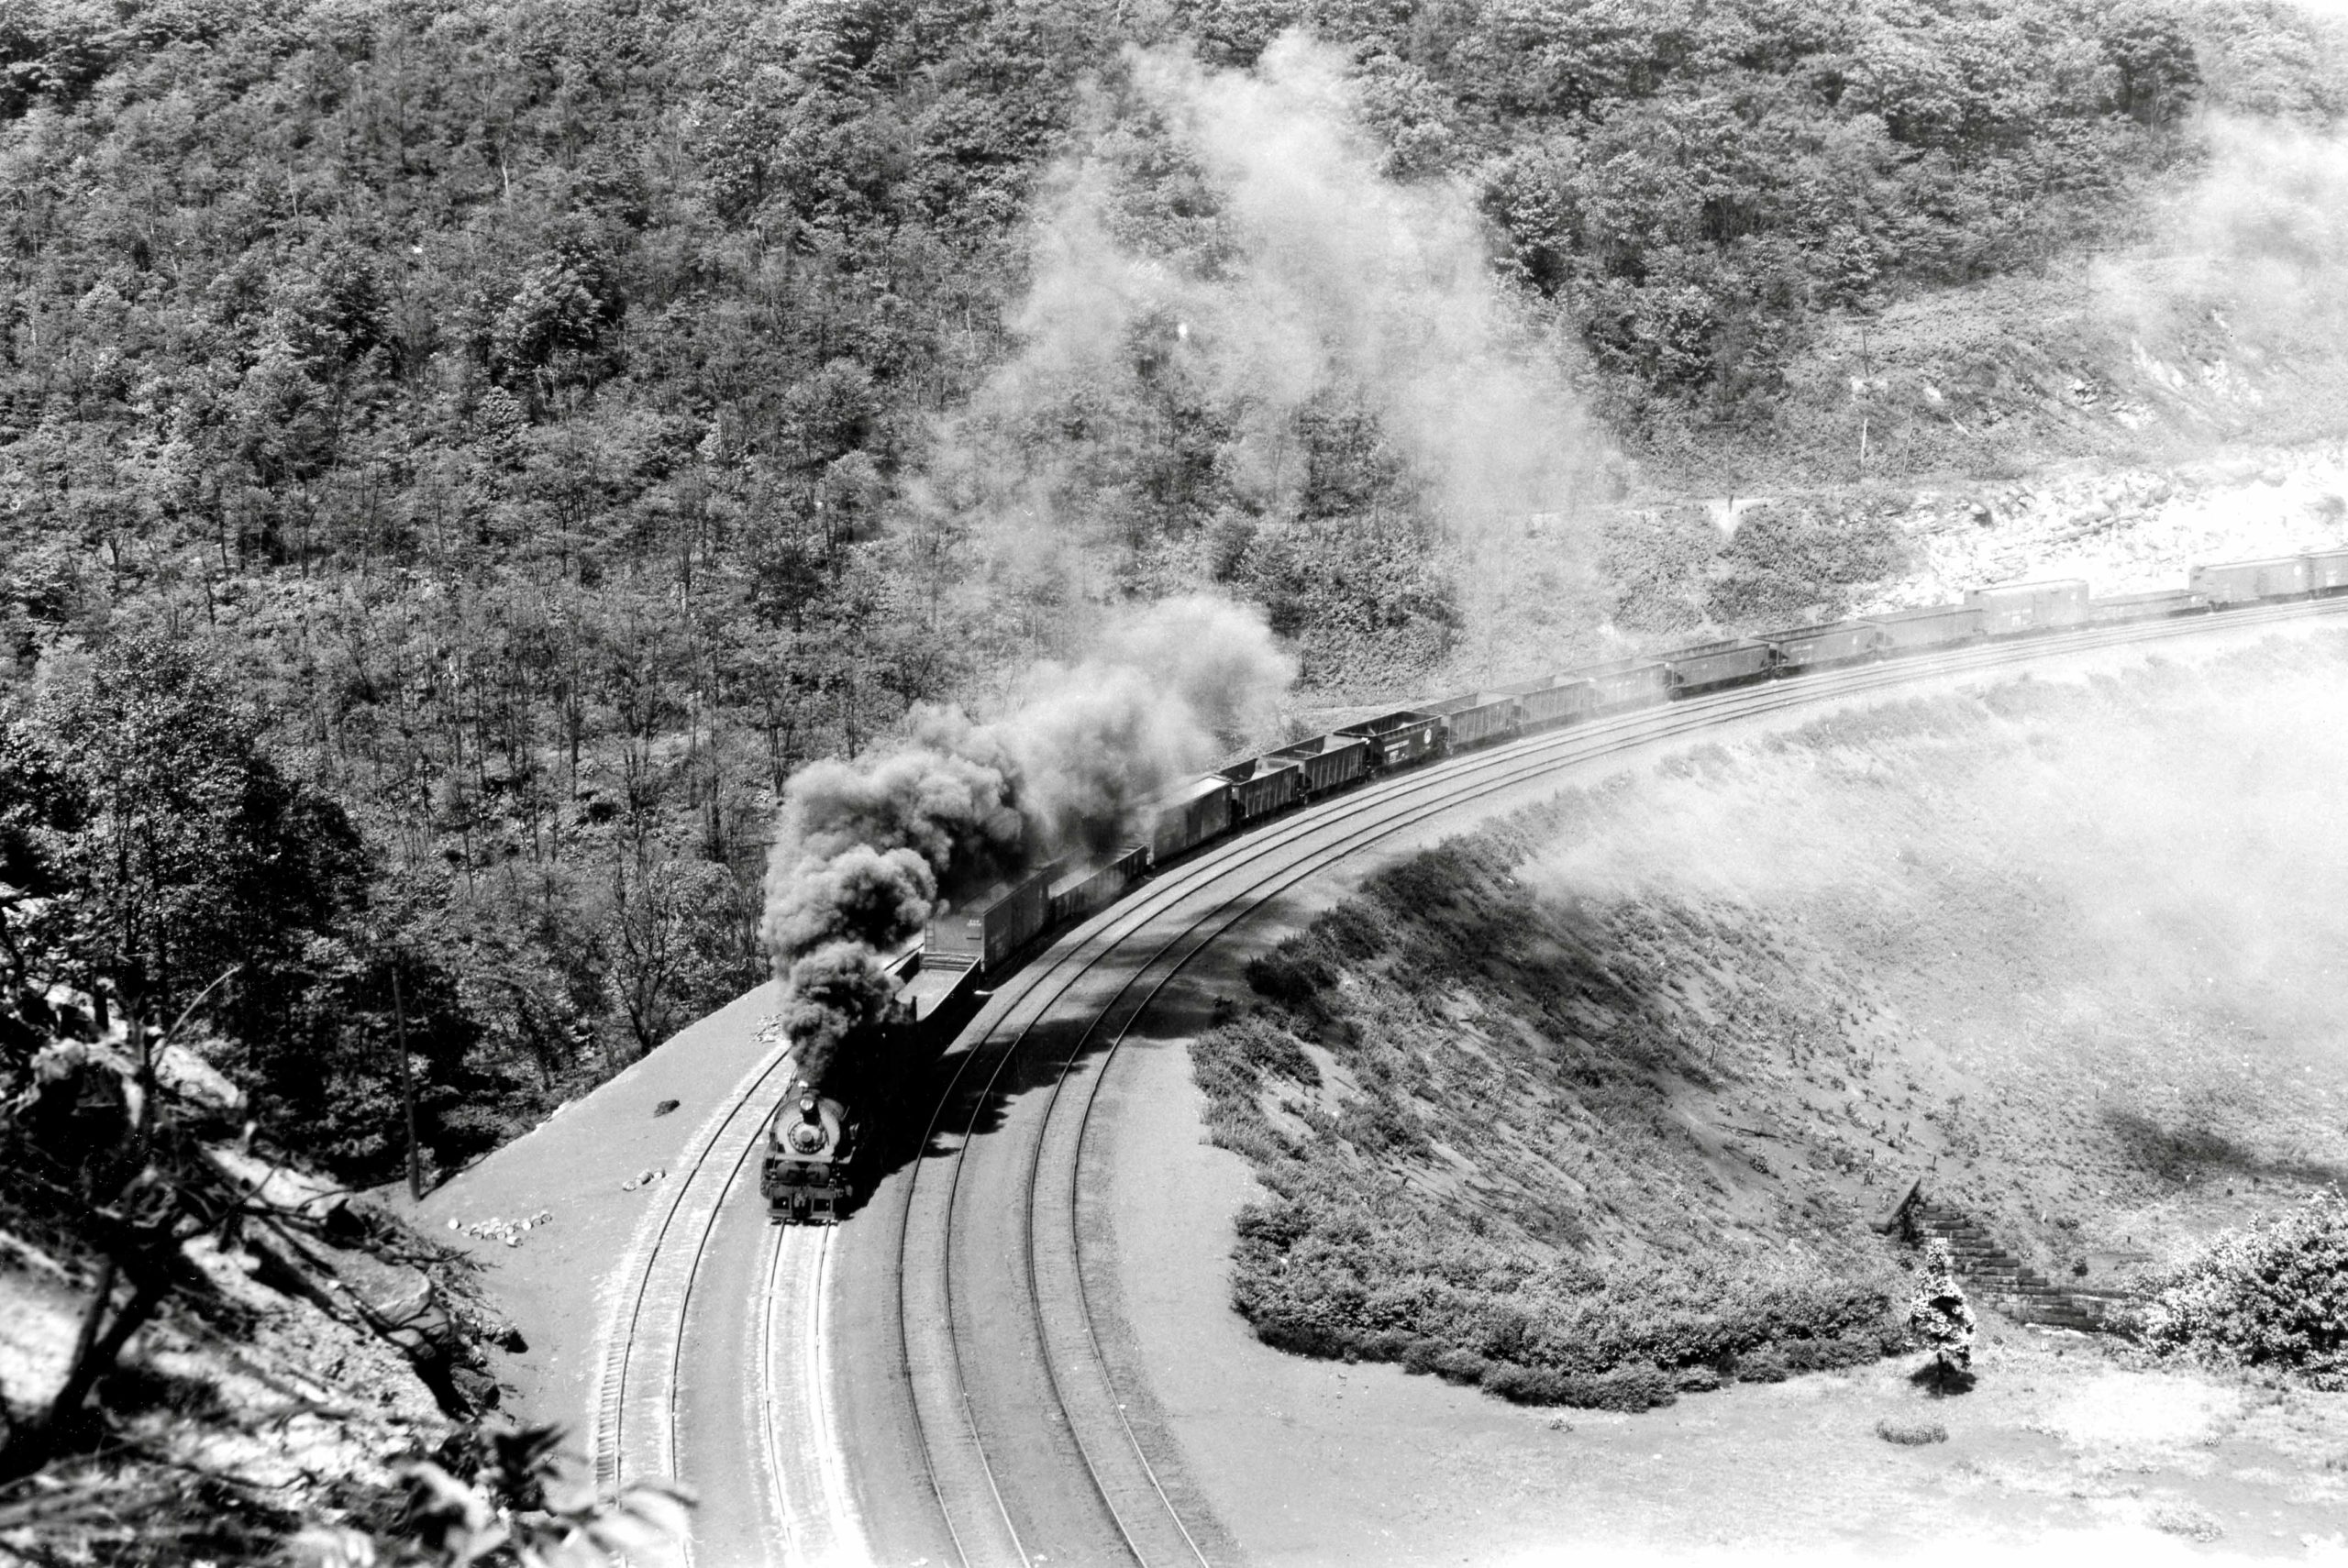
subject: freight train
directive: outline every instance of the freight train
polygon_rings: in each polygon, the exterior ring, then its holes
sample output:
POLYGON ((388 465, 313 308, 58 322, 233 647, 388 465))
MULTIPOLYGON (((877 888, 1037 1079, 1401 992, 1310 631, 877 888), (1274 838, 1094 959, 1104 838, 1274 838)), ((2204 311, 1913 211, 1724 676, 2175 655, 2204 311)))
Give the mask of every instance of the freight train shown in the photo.
POLYGON ((1168 790, 1145 808, 1136 841, 1102 862, 1052 864, 965 900, 933 921, 922 944, 901 954, 891 970, 898 992, 879 1047, 843 1055, 866 1066, 859 1079, 814 1088, 794 1079, 769 1127, 761 1184, 772 1217, 788 1221, 833 1221, 853 1207, 874 1155, 864 1115, 881 1119, 904 1095, 906 1077, 943 1046, 973 1008, 979 985, 1034 948, 1045 934, 1093 914, 1157 867, 1273 816, 1393 772, 1471 748, 1715 690, 1870 661, 1927 654, 1983 642, 2348 593, 2348 549, 2193 569, 2186 589, 2097 598, 2083 580, 2066 580, 1970 590, 1960 603, 1900 611, 1617 660, 1397 711, 1222 768, 1168 790))

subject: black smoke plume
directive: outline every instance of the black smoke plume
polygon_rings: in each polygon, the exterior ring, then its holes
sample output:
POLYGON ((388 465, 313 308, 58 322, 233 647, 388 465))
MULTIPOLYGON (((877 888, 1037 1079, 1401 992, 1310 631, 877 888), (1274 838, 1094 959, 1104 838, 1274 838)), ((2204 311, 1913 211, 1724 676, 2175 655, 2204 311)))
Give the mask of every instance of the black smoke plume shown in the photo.
POLYGON ((787 992, 782 1021, 803 1077, 819 1085, 887 1013, 890 955, 922 931, 944 900, 1066 854, 1105 849, 1140 832, 1146 799, 1208 764, 1229 739, 1265 721, 1295 673, 1258 612, 1204 595, 1167 600, 1119 618, 1098 638, 1094 653, 1072 666, 1041 665, 1023 686, 1017 709, 997 723, 980 724, 951 706, 917 709, 903 743, 853 762, 827 759, 803 767, 787 784, 760 932, 787 992))

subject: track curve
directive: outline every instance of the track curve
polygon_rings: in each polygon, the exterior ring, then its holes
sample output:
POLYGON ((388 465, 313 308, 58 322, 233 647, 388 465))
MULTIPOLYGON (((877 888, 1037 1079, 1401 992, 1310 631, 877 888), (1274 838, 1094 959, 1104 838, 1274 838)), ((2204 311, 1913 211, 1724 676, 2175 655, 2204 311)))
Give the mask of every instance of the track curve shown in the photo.
POLYGON ((2052 635, 1733 690, 1541 734, 1414 770, 1296 812, 1178 863, 1061 939, 998 990, 941 1062, 941 1090, 920 1155, 889 1178, 837 1241, 836 1292, 865 1342, 843 1351, 856 1401, 831 1397, 827 1375, 777 1379, 777 1365, 815 1366, 828 1296, 816 1274, 770 1293, 752 1375, 731 1379, 757 1411, 758 1454, 776 1454, 779 1432, 801 1433, 808 1452, 785 1478, 719 1498, 678 1454, 676 1398, 685 1378, 725 1382, 723 1329, 714 1323, 688 1357, 689 1309, 725 1202, 742 1209, 740 1127, 757 1131, 777 1060, 756 1064, 704 1132, 671 1201, 640 1229, 607 1331, 596 1448, 598 1479, 610 1487, 667 1471, 704 1488, 704 1512, 754 1513, 769 1525, 730 1537, 725 1564, 755 1539, 760 1561, 950 1561, 969 1564, 1128 1562, 1158 1565, 1230 1562, 1237 1553, 1183 1475, 1180 1455, 1128 1413, 1138 1387, 1096 1332, 1080 1226, 1081 1153, 1104 1068, 1153 1001, 1216 937, 1342 861, 1450 822, 1463 808, 1497 809, 1572 767, 1605 763, 1711 727, 2071 655, 2348 613, 2348 601, 2323 601, 2052 635), (856 1475, 826 1482, 820 1455, 855 1454, 856 1475), (779 1311, 810 1344, 778 1344, 779 1311), (892 1438, 914 1440, 914 1455, 883 1453, 892 1438), (792 1291, 818 1299, 779 1306, 792 1291))

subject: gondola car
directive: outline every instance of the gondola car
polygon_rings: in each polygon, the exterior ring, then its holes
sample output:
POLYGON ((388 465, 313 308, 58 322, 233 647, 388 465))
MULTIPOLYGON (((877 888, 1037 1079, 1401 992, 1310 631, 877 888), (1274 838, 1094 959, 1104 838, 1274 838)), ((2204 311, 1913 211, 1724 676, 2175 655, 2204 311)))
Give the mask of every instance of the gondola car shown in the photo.
POLYGON ((1521 728, 1528 733, 1575 722, 1594 714, 1600 707, 1600 693, 1596 683, 1576 672, 1567 672, 1502 688, 1503 691, 1517 696, 1521 713, 1521 728))
POLYGON ((1618 712, 1662 701, 1671 690, 1667 666, 1662 659, 1628 657, 1568 672, 1589 685, 1593 712, 1618 712))
POLYGON ((1229 831, 1233 823, 1233 790, 1230 780, 1213 775, 1175 788, 1144 806, 1153 865, 1163 864, 1229 831))
POLYGON ((1303 800, 1305 777, 1301 763, 1259 756, 1223 768, 1218 776, 1229 783, 1233 824, 1235 828, 1288 809, 1303 800))
POLYGON ((1772 676, 1781 678, 1811 670, 1845 666, 1880 656, 1889 642, 1884 629, 1871 622, 1861 620, 1800 628, 1769 635, 1763 638, 1776 652, 1772 676))
POLYGON ((1982 613, 1981 635, 2000 637, 2084 624, 2088 617, 2088 584, 2079 579, 1972 589, 1966 595, 1966 605, 1982 613))
POLYGON ((1674 651, 1662 660, 1667 690, 1674 695, 1692 695, 1764 679, 1768 675, 1773 660, 1771 646, 1765 641, 1735 640, 1674 651))
POLYGON ((1080 920, 1113 901, 1147 871, 1148 846, 1142 844, 1127 845, 1102 862, 1090 862, 1056 876, 1048 888, 1048 913, 1050 925, 1056 927, 1080 920))
POLYGON ((2091 624, 2107 624, 2166 618, 2206 612, 2211 607, 2208 596, 2189 589, 2160 591, 2092 598, 2088 610, 2091 624))
POLYGON ((1501 692, 1468 693, 1431 705, 1429 711, 1442 719, 1446 730, 1446 749, 1455 752, 1513 737, 1521 731, 1523 719, 1523 701, 1517 696, 1501 692))
POLYGON ((1439 753, 1445 732, 1445 721, 1434 713, 1407 709, 1339 729, 1337 736, 1358 737, 1366 743, 1365 767, 1368 772, 1378 773, 1425 760, 1439 753))
POLYGON ((1865 619, 1880 632, 1879 650, 1888 655, 1912 654, 1966 644, 1983 635, 1983 611, 1971 605, 1940 605, 1871 614, 1865 619))
POLYGON ((1272 753, 1271 760, 1293 762, 1301 767, 1303 798, 1307 802, 1361 780, 1368 771, 1368 743, 1356 735, 1322 735, 1272 753))

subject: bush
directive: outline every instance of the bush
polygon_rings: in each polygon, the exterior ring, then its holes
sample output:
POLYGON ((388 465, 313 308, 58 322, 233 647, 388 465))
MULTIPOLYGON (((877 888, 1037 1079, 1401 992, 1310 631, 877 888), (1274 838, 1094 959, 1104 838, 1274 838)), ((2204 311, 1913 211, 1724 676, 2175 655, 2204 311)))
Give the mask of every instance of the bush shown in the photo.
POLYGON ((1481 1356, 1462 1348, 1445 1349, 1434 1357, 1431 1369, 1445 1381, 1462 1385, 1481 1383, 1490 1364, 1481 1356))
POLYGON ((1566 1402, 1578 1408, 1633 1413, 1672 1405, 1677 1397, 1673 1377, 1653 1366, 1630 1366, 1576 1380, 1566 1402))
POLYGON ((1775 1346, 1764 1346, 1737 1357, 1733 1364, 1734 1376, 1740 1382, 1771 1384, 1784 1382, 1791 1373, 1785 1354, 1775 1346))
POLYGON ((1290 1204, 1268 1204, 1251 1202, 1242 1206, 1235 1219, 1236 1232, 1243 1242, 1257 1242, 1277 1251, 1287 1251, 1310 1230, 1311 1220, 1300 1206, 1290 1204))
POLYGON ((1572 1380, 1554 1370, 1523 1366, 1506 1363, 1490 1363, 1480 1383, 1485 1391, 1515 1404, 1532 1406, 1548 1406, 1565 1404, 1572 1380))
POLYGON ((2336 1190, 2320 1193, 2280 1220, 2222 1236, 2162 1282, 2143 1319, 2146 1341, 2165 1353, 2188 1353, 2235 1365, 2274 1367, 2294 1373, 2321 1390, 2348 1390, 2348 1203, 2336 1190))
POLYGON ((1877 1422, 1875 1430, 1877 1436, 1888 1442, 1901 1446, 1922 1446, 1946 1441, 1947 1434, 1943 1424, 1937 1421, 1900 1422, 1886 1419, 1877 1422))
POLYGON ((1339 1359, 1354 1343, 1350 1336, 1324 1323, 1306 1319, 1281 1316, 1257 1318, 1253 1324, 1259 1342, 1277 1349, 1317 1359, 1339 1359))
POLYGON ((1286 1007, 1309 1008, 1314 1004, 1319 991, 1334 983, 1334 975, 1325 964, 1305 953, 1297 938, 1289 938, 1269 952, 1251 959, 1246 966, 1246 977, 1250 988, 1268 1000, 1286 1007))
POLYGON ((2223 1525, 2205 1509, 2188 1501, 2173 1500, 2154 1505, 2148 1512, 2146 1520, 2154 1529, 2201 1543, 2209 1543, 2221 1539, 2224 1533, 2223 1525))

